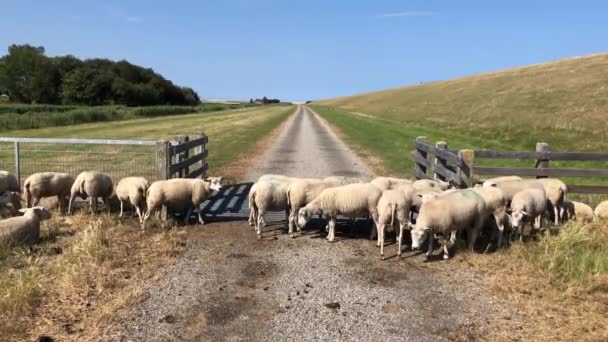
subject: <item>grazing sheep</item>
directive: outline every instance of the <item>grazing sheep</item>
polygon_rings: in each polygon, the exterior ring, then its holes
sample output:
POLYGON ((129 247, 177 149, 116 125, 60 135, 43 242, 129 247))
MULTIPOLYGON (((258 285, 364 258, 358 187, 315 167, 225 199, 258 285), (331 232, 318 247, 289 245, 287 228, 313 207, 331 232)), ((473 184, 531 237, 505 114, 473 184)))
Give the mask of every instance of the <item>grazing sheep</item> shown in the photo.
MULTIPOLYGON (((255 191, 252 195, 250 205, 251 209, 255 214, 255 228, 258 239, 261 239, 261 227, 265 225, 264 216, 268 210, 285 210, 287 219, 289 216, 289 208, 287 196, 288 183, 277 181, 260 181, 255 184, 256 186, 255 191)), ((288 223, 286 221, 286 229, 288 223)))
POLYGON ((398 244, 398 249, 397 254, 401 256, 401 249, 403 238, 403 231, 407 226, 409 221, 410 211, 412 204, 412 197, 413 189, 408 189, 404 191, 401 189, 395 189, 393 190, 388 190, 383 192, 378 202, 377 211, 378 209, 378 244, 380 247, 381 258, 384 259, 384 250, 385 230, 386 224, 394 227, 396 232, 397 231, 394 225, 395 217, 399 223, 398 244))
POLYGON ((542 178, 536 180, 543 185, 547 199, 550 205, 549 209, 553 209, 551 213, 554 219, 554 225, 557 226, 559 225, 559 219, 562 212, 563 203, 565 196, 567 192, 567 188, 566 184, 562 181, 558 179, 552 178, 542 178))
POLYGON ((47 197, 56 196, 57 198, 59 210, 63 213, 67 207, 67 200, 71 193, 71 189, 74 183, 74 178, 66 173, 50 172, 34 173, 26 179, 24 183, 24 192, 27 207, 38 206, 42 198, 47 197))
POLYGON ((24 243, 25 244, 32 244, 38 242, 40 235, 40 222, 51 218, 51 213, 43 207, 34 207, 33 208, 21 209, 20 212, 24 213, 24 215, 0 221, 0 246, 7 246, 24 243))
POLYGON ((145 221, 149 218, 150 214, 160 209, 164 205, 169 210, 183 210, 187 208, 188 212, 185 218, 185 223, 187 224, 193 209, 197 211, 199 223, 204 224, 200 209, 201 203, 205 201, 213 191, 218 191, 222 188, 221 183, 222 177, 209 177, 204 180, 202 179, 182 179, 184 178, 157 181, 151 184, 146 194, 147 209, 142 224, 142 229, 145 229, 145 221))
POLYGON ((412 249, 418 249, 427 237, 429 241, 428 249, 426 255, 427 258, 432 256, 434 235, 442 235, 443 259, 449 259, 449 248, 455 244, 457 232, 467 229, 468 240, 468 249, 473 250, 477 236, 483 224, 487 214, 487 210, 485 202, 479 194, 469 189, 457 191, 425 201, 420 208, 420 212, 415 225, 411 231, 412 243, 412 249), (449 241, 445 241, 449 235, 449 241))
POLYGON ((499 177, 496 177, 484 180, 482 184, 485 185, 486 183, 490 184, 494 183, 498 183, 508 181, 515 181, 524 179, 518 176, 503 176, 499 177))
POLYGON ((320 194, 304 207, 299 209, 297 222, 299 227, 304 227, 313 215, 323 214, 327 215, 329 222, 329 233, 327 238, 330 242, 335 240, 335 233, 336 215, 343 215, 349 217, 356 217, 366 215, 370 215, 373 219, 374 223, 378 223, 378 215, 377 208, 379 199, 382 195, 382 191, 372 184, 368 183, 362 184, 353 184, 325 189, 320 194))
POLYGON ((522 180, 510 180, 494 182, 490 182, 488 181, 483 184, 483 187, 495 187, 499 188, 504 191, 506 195, 509 203, 514 195, 519 192, 526 189, 531 188, 539 189, 544 191, 544 187, 542 183, 535 179, 524 179, 522 180))
MULTIPOLYGON (((290 207, 289 222, 289 233, 292 237, 294 232, 294 227, 296 224, 297 216, 300 209, 305 206, 318 196, 323 190, 334 187, 340 186, 340 182, 333 180, 328 181, 309 179, 299 179, 290 184, 287 190, 288 203, 290 207)), ((297 228, 299 232, 304 226, 299 226, 297 228)))
POLYGON ((517 229, 520 236, 520 241, 523 240, 523 228, 524 224, 534 219, 534 226, 537 230, 541 228, 541 221, 547 209, 547 202, 546 195, 543 189, 529 188, 516 193, 512 198, 510 206, 512 219, 511 222, 513 228, 517 229))
POLYGON ((370 181, 370 183, 376 186, 383 191, 384 191, 396 188, 402 185, 411 185, 413 180, 390 177, 377 177, 370 181))
POLYGON ((608 220, 608 201, 604 201, 600 203, 599 203, 595 209, 594 212, 596 218, 602 220, 608 220))
POLYGON ((20 192, 19 183, 17 177, 13 174, 7 171, 4 171, 0 170, 0 193, 3 193, 7 191, 20 192))
MULTIPOLYGON (((498 229, 497 246, 502 247, 504 235, 504 230, 505 226, 508 222, 507 208, 508 198, 504 191, 499 188, 493 187, 486 188, 482 187, 477 187, 470 189, 480 195, 484 200, 487 208, 495 222, 498 229)), ((487 251, 490 246, 489 244, 486 249, 487 251)))
POLYGON ((437 180, 423 179, 419 179, 421 180, 417 180, 412 184, 414 188, 419 189, 427 189, 431 188, 434 189, 438 189, 442 191, 444 191, 450 188, 450 183, 445 181, 437 180))
POLYGON ((147 190, 149 187, 149 183, 144 177, 127 177, 120 180, 116 188, 116 195, 120 202, 120 212, 119 217, 123 216, 124 203, 128 202, 134 207, 141 223, 143 223, 142 211, 145 204, 145 197, 147 190))
POLYGON ((4 207, 8 207, 12 216, 16 216, 18 212, 21 208, 21 202, 22 200, 19 193, 11 191, 6 191, 0 195, 0 208, 4 207))
POLYGON ((564 200, 563 205, 563 211, 562 220, 575 220, 582 223, 589 223, 593 221, 594 217, 594 213, 593 208, 586 204, 581 202, 574 201, 564 200))
POLYGON ((108 175, 94 171, 82 171, 77 177, 72 186, 70 196, 68 207, 68 214, 71 214, 71 209, 73 201, 76 196, 80 197, 84 199, 89 198, 90 208, 93 215, 97 214, 97 201, 100 196, 109 211, 110 207, 110 198, 113 192, 113 185, 112 178, 108 175))

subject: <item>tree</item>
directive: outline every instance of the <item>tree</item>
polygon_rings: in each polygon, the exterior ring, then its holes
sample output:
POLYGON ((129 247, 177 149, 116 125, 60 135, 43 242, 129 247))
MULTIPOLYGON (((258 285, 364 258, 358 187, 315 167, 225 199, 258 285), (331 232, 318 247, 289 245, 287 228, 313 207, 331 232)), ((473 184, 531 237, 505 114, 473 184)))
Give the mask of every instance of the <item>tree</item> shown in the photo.
POLYGON ((51 103, 56 103, 58 100, 58 89, 57 87, 59 75, 54 65, 44 54, 45 51, 43 47, 35 47, 27 45, 10 45, 8 55, 4 57, 5 61, 5 78, 6 87, 11 96, 14 101, 32 103, 30 102, 51 103))

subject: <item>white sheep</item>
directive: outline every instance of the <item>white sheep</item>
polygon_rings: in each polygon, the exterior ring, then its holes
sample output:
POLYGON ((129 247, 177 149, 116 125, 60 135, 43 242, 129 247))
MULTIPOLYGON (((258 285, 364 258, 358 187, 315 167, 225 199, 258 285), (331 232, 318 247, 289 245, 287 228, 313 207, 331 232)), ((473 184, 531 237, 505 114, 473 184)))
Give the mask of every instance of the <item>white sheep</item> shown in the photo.
POLYGON ((608 201, 603 201, 597 205, 594 211, 594 214, 597 219, 604 220, 608 220, 608 201))
POLYGON ((394 226, 395 218, 399 224, 398 243, 398 248, 397 255, 401 255, 403 236, 404 229, 408 227, 408 225, 410 214, 410 209, 412 205, 412 199, 413 189, 409 188, 399 188, 401 189, 396 189, 384 191, 379 199, 377 208, 378 212, 378 244, 380 247, 381 258, 384 259, 384 252, 385 230, 387 225, 392 226, 397 233, 397 228, 394 226))
POLYGON ((501 177, 496 177, 484 180, 482 184, 485 185, 486 183, 490 184, 494 183, 498 183, 506 181, 522 180, 524 178, 517 176, 499 176, 501 177))
POLYGON ((377 207, 382 191, 374 185, 369 183, 356 183, 342 186, 324 189, 320 194, 304 207, 299 209, 297 222, 299 227, 304 227, 313 215, 323 214, 327 215, 329 222, 329 233, 327 238, 330 242, 335 240, 335 227, 337 215, 343 215, 349 217, 358 217, 370 214, 373 219, 375 225, 378 221, 378 216, 377 207))
POLYGON ((383 191, 393 189, 398 187, 402 185, 411 185, 413 180, 391 177, 377 177, 370 181, 370 183, 376 186, 383 191))
POLYGON ((504 191, 507 197, 509 202, 510 202, 514 195, 519 192, 526 189, 531 188, 539 189, 544 191, 545 188, 542 183, 535 179, 523 179, 521 180, 514 180, 494 181, 492 182, 488 181, 483 184, 483 187, 497 187, 504 191))
POLYGON ((558 179, 554 178, 542 178, 537 180, 543 185, 547 199, 550 205, 548 209, 552 209, 552 213, 554 220, 554 225, 557 226, 559 225, 559 219, 563 211, 563 202, 567 193, 567 188, 566 184, 562 181, 558 179))
POLYGON ((19 183, 17 177, 13 174, 11 172, 0 170, 0 193, 3 193, 7 191, 20 192, 19 183))
MULTIPOLYGON (((290 207, 289 220, 289 233, 293 238, 294 228, 296 225, 297 216, 300 209, 305 206, 318 196, 323 190, 341 185, 334 180, 327 181, 310 179, 300 179, 290 183, 287 192, 288 203, 290 207)), ((297 226, 298 232, 305 226, 297 226)))
POLYGON ((125 177, 120 180, 115 191, 116 195, 120 202, 120 212, 119 217, 123 217, 124 204, 129 203, 134 207, 139 218, 140 223, 143 223, 142 209, 144 211, 145 199, 146 193, 149 187, 149 183, 144 177, 125 177))
POLYGON ((534 226, 537 230, 541 228, 541 221, 547 209, 547 201, 545 192, 543 189, 529 188, 516 193, 513 197, 510 204, 511 218, 511 223, 513 228, 517 229, 520 236, 520 241, 523 240, 523 235, 524 231, 523 226, 532 220, 534 220, 534 226))
POLYGON ((24 243, 25 244, 30 244, 37 243, 40 237, 40 222, 51 218, 51 214, 47 209, 40 207, 32 207, 34 208, 21 209, 20 212, 24 213, 24 215, 7 219, 0 221, 0 246, 7 246, 24 243))
POLYGON ((449 248, 455 244, 457 232, 467 229, 468 245, 469 250, 473 250, 476 239, 487 215, 487 210, 485 202, 479 194, 469 189, 465 189, 452 192, 446 195, 440 196, 429 200, 425 200, 421 207, 415 225, 411 231, 412 243, 412 249, 418 249, 428 236, 428 249, 426 255, 428 259, 432 254, 434 241, 433 236, 440 235, 443 237, 440 241, 442 245, 445 259, 449 259, 449 248), (449 241, 446 240, 449 235, 449 241))
POLYGON ((507 213, 508 197, 504 191, 499 188, 493 187, 476 187, 470 189, 479 194, 485 201, 487 210, 490 212, 491 216, 495 222, 498 229, 498 239, 497 243, 498 247, 502 246, 503 242, 505 225, 508 225, 508 215, 507 213))
POLYGON ((365 183, 369 182, 369 179, 352 177, 340 176, 330 176, 323 179, 323 181, 327 182, 338 183, 339 185, 343 185, 359 183, 365 183))
POLYGON ((162 206, 166 206, 168 210, 174 211, 187 209, 188 211, 185 220, 187 224, 193 209, 197 212, 199 223, 204 224, 200 209, 200 205, 206 200, 213 191, 218 191, 222 188, 221 183, 222 177, 209 177, 205 179, 186 179, 182 178, 157 181, 151 184, 147 192, 146 197, 147 209, 143 220, 142 229, 145 229, 145 222, 153 212, 159 210, 162 206))
POLYGON ((443 191, 447 190, 451 186, 449 182, 442 181, 440 180, 420 179, 412 183, 413 187, 417 189, 438 189, 442 191, 443 191))
POLYGON ((563 211, 562 220, 575 220, 582 223, 591 223, 594 219, 594 213, 593 208, 586 204, 581 202, 574 201, 564 200, 563 205, 563 211))
POLYGON ((36 173, 31 175, 25 180, 23 188, 27 207, 38 206, 42 198, 47 197, 56 196, 60 212, 66 212, 68 198, 71 193, 71 189, 74 182, 74 178, 68 174, 55 172, 43 172, 41 173, 36 173))
POLYGON ((112 178, 108 175, 94 171, 82 171, 77 177, 72 186, 70 193, 70 197, 68 207, 68 214, 71 214, 71 209, 73 201, 76 196, 80 197, 84 199, 89 198, 91 212, 96 215, 97 211, 97 202, 100 196, 108 210, 110 209, 110 198, 113 192, 113 185, 112 178))
POLYGON ((268 180, 264 181, 258 181, 252 196, 251 197, 250 208, 255 214, 255 228, 258 239, 261 239, 261 227, 265 225, 264 216, 268 210, 285 210, 287 219, 289 216, 289 208, 287 196, 288 183, 277 181, 268 180))

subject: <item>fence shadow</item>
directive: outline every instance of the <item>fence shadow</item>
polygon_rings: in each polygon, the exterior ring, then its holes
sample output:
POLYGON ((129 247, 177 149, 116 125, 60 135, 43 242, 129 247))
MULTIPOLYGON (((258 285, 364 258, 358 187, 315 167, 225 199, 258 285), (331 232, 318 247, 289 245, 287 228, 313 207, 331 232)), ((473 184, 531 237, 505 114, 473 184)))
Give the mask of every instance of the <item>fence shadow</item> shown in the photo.
POLYGON ((214 222, 243 221, 248 219, 249 214, 248 203, 248 195, 253 183, 248 182, 224 186, 220 191, 213 194, 207 201, 203 203, 201 208, 207 220, 214 222))

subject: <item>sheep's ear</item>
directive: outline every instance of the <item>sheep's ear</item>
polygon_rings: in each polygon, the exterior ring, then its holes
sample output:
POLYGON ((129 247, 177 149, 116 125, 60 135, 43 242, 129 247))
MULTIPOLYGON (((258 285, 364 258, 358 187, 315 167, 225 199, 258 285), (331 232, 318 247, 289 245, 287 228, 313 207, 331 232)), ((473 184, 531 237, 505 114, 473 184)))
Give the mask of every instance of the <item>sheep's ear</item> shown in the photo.
POLYGON ((29 208, 24 208, 17 210, 21 213, 26 213, 28 209, 29 208))
POLYGON ((423 194, 417 194, 418 197, 423 198, 423 194))
POLYGON ((525 211, 521 210, 523 211, 521 211, 523 215, 528 216, 530 216, 530 214, 525 211))

